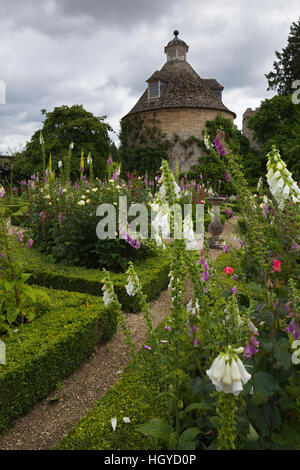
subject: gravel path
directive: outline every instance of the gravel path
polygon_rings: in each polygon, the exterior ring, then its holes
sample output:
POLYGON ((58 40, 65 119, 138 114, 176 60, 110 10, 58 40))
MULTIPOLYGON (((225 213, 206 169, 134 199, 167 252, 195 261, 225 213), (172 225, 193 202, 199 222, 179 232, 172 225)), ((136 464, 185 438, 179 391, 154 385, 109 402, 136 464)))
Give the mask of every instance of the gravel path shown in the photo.
MULTIPOLYGON (((120 374, 128 363, 130 359, 127 346, 124 342, 123 333, 119 330, 110 343, 95 349, 88 361, 77 371, 62 382, 61 387, 39 403, 26 415, 18 419, 0 440, 0 450, 45 450, 54 449, 66 432, 82 417, 89 411, 118 379, 120 374)), ((125 314, 127 324, 131 331, 133 339, 139 349, 147 338, 147 328, 143 315, 125 314)), ((170 293, 166 289, 156 300, 152 302, 150 307, 153 325, 157 326, 169 313, 171 304, 170 293)), ((231 237, 233 226, 226 222, 222 238, 230 240, 231 244, 235 246, 236 242, 231 237)), ((187 301, 192 297, 192 284, 187 279, 185 295, 187 301)), ((213 261, 223 250, 212 250, 211 254, 213 261)), ((236 221, 234 216, 231 220, 234 225, 236 221)))

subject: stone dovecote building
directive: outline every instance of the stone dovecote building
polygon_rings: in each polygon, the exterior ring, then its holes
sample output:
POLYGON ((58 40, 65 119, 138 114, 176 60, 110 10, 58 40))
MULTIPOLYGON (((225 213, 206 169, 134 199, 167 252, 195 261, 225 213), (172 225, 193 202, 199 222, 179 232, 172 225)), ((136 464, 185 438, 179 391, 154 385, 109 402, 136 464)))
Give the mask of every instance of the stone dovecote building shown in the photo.
POLYGON ((188 147, 181 144, 193 136, 202 139, 206 121, 214 120, 218 113, 226 118, 234 119, 236 115, 225 106, 222 101, 223 86, 215 79, 206 79, 200 77, 186 60, 189 47, 184 41, 178 38, 178 31, 174 31, 174 37, 167 45, 164 50, 167 58, 166 62, 161 69, 154 72, 146 81, 148 86, 138 101, 128 114, 122 120, 129 119, 135 115, 139 115, 143 118, 145 123, 150 123, 154 115, 158 121, 158 125, 167 138, 174 142, 169 152, 170 160, 170 166, 174 171, 178 158, 180 169, 183 173, 198 161, 201 151, 197 145, 188 147))

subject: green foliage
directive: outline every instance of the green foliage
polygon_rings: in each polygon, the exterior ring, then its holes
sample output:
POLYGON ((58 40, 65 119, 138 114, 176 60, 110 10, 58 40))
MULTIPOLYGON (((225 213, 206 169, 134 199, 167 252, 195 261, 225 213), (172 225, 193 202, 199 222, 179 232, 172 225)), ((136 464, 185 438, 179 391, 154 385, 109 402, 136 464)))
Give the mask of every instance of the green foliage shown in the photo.
POLYGON ((20 325, 15 333, 5 341, 6 347, 6 365, 0 365, 0 429, 4 428, 7 424, 29 410, 40 400, 56 389, 56 384, 76 370, 87 358, 97 343, 108 341, 115 333, 117 328, 119 312, 119 304, 113 301, 107 309, 99 298, 75 293, 42 289, 45 294, 49 296, 51 303, 33 323, 20 325))
MULTIPOLYGON (((11 334, 14 328, 21 323, 31 321, 36 317, 35 306, 36 302, 41 299, 49 302, 49 299, 43 291, 33 288, 27 284, 30 274, 24 273, 17 256, 15 247, 17 240, 8 233, 6 222, 3 215, 6 211, 2 204, 0 208, 0 251, 1 255, 0 262, 0 268, 1 272, 0 281, 0 336, 6 333, 11 334)), ((18 242, 22 242, 21 237, 18 242)))
MULTIPOLYGON (((103 178, 110 147, 110 141, 107 130, 111 130, 110 126, 105 122, 105 116, 100 117, 96 117, 91 113, 86 111, 82 105, 74 105, 70 107, 66 106, 57 107, 51 112, 42 109, 42 113, 45 118, 42 129, 42 133, 45 144, 45 157, 47 166, 50 155, 52 155, 53 169, 58 173, 57 165, 59 161, 66 162, 70 143, 74 141, 74 148, 72 155, 71 177, 73 180, 78 178, 79 174, 80 158, 82 149, 86 155, 90 152, 92 156, 95 176, 103 178)), ((24 151, 18 154, 12 170, 16 179, 28 178, 33 174, 38 172, 42 175, 43 167, 43 149, 40 143, 40 134, 41 130, 37 130, 33 135, 30 142, 27 143, 24 151)))
MULTIPOLYGON (((86 179, 81 179, 80 184, 61 186, 58 181, 50 181, 47 185, 37 184, 30 198, 29 222, 30 234, 39 250, 47 254, 52 261, 63 261, 67 263, 91 268, 104 267, 116 272, 125 270, 129 260, 133 260, 145 258, 151 250, 151 243, 141 242, 139 248, 129 243, 119 235, 118 219, 119 197, 126 196, 128 206, 135 203, 142 202, 147 203, 150 196, 150 191, 141 179, 132 178, 127 186, 124 181, 112 178, 105 184, 98 181, 90 184, 86 179), (97 235, 97 225, 103 220, 107 220, 106 213, 101 214, 101 220, 96 212, 101 204, 110 204, 110 218, 106 225, 107 238, 103 239, 97 235)), ((123 229, 127 232, 127 227, 123 229)))
MULTIPOLYGON (((224 175, 226 168, 215 156, 215 152, 212 152, 205 147, 204 142, 198 139, 198 144, 201 149, 203 154, 200 158, 198 164, 193 166, 188 173, 188 177, 198 179, 201 173, 205 181, 209 181, 208 185, 212 187, 214 191, 218 192, 219 185, 218 180, 221 178, 222 182, 219 190, 220 194, 231 194, 233 190, 232 185, 225 180, 224 175)), ((226 141, 234 153, 241 155, 242 160, 245 158, 249 150, 249 144, 248 140, 238 129, 231 119, 225 118, 218 114, 214 121, 206 121, 206 128, 212 144, 216 136, 218 129, 224 129, 226 141)))
POLYGON ((259 150, 254 151, 253 155, 256 156, 256 162, 257 168, 254 173, 257 179, 259 175, 264 174, 267 160, 265 156, 275 144, 278 148, 284 161, 292 173, 295 180, 300 179, 300 142, 299 138, 300 130, 300 110, 299 105, 293 104, 291 95, 279 95, 269 99, 264 100, 259 108, 254 115, 249 118, 248 125, 253 131, 256 139, 260 146, 259 150))
POLYGON ((278 60, 273 62, 273 67, 276 71, 272 71, 265 75, 268 81, 268 90, 276 90, 281 95, 287 95, 293 92, 293 81, 299 80, 300 74, 300 17, 297 22, 293 22, 290 29, 290 33, 288 38, 287 45, 281 52, 275 51, 275 55, 278 60))
POLYGON ((170 146, 170 142, 166 138, 158 126, 159 122, 156 118, 156 113, 153 113, 153 118, 150 125, 145 125, 145 119, 138 115, 131 116, 121 121, 120 144, 119 152, 122 165, 122 171, 124 175, 133 172, 140 176, 144 176, 147 171, 149 177, 153 178, 160 167, 163 159, 168 160, 168 150, 170 146))
POLYGON ((58 450, 128 450, 132 449, 149 450, 159 448, 158 440, 149 436, 141 435, 135 428, 143 425, 155 416, 165 416, 166 399, 162 396, 158 396, 160 391, 158 384, 159 379, 155 367, 155 358, 147 351, 141 350, 127 367, 119 379, 102 398, 96 406, 69 431, 59 444, 58 450), (112 417, 117 417, 117 426, 116 431, 112 431, 110 421, 112 417), (131 422, 127 425, 123 421, 123 417, 129 417, 131 422))
MULTIPOLYGON (((88 269, 80 267, 67 266, 63 264, 55 263, 50 263, 45 256, 32 249, 30 250, 23 250, 20 255, 22 264, 26 270, 31 276, 28 282, 55 289, 59 289, 63 286, 66 291, 73 291, 93 295, 97 295, 101 292, 103 273, 98 269, 88 269)), ((143 289, 148 301, 153 299, 168 285, 169 259, 167 255, 158 253, 156 256, 149 257, 144 260, 136 261, 134 265, 143 287, 143 289)), ((125 287, 127 277, 126 273, 111 273, 110 275, 120 302, 124 311, 129 312, 140 312, 139 300, 135 297, 129 297, 126 292, 125 287)))

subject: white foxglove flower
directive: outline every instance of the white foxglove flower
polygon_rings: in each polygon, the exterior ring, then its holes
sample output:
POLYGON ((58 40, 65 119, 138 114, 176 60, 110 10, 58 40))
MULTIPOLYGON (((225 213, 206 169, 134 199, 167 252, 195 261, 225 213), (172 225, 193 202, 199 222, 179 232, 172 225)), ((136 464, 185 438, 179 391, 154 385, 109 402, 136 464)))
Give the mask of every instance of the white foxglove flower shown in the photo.
MULTIPOLYGON (((163 183, 160 188, 159 192, 161 196, 162 199, 164 200, 166 196, 166 191, 165 184, 163 183)), ((173 180, 174 189, 176 196, 179 197, 181 192, 180 188, 176 182, 174 181, 173 180)), ((160 182, 162 178, 158 181, 159 182, 160 182)))
POLYGON ((113 299, 112 295, 106 290, 105 290, 103 294, 103 301, 106 307, 108 307, 111 302, 113 299))
POLYGON ((273 146, 271 152, 267 155, 268 159, 267 166, 268 171, 267 175, 267 179, 271 193, 277 202, 280 209, 283 210, 285 206, 285 202, 291 199, 294 204, 300 203, 300 190, 296 182, 292 178, 291 173, 287 170, 286 165, 282 160, 278 150, 273 146))
POLYGON ((129 296, 134 296, 136 293, 134 285, 132 282, 131 278, 126 286, 126 291, 129 296))
POLYGON ((130 417, 124 417, 123 419, 124 423, 128 424, 129 423, 131 422, 129 418, 130 417))
POLYGON ((45 143, 43 137, 42 133, 40 133, 40 143, 41 145, 45 143))
POLYGON ((62 161, 58 161, 58 168, 61 168, 62 166, 62 161))
MULTIPOLYGON (((206 371, 207 374, 215 386, 217 391, 222 391, 225 393, 232 393, 237 396, 243 389, 243 384, 245 384, 250 380, 251 376, 246 370, 243 364, 239 358, 229 357, 229 355, 223 353, 218 356, 213 362, 210 369, 206 371)), ((239 351, 240 349, 236 350, 239 351)))
POLYGON ((184 220, 183 225, 183 236, 186 242, 186 245, 188 250, 192 250, 196 249, 197 244, 195 234, 193 228, 193 224, 191 216, 187 216, 184 220))
POLYGON ((190 314, 195 315, 200 309, 198 302, 196 300, 194 307, 193 305, 193 301, 191 301, 193 300, 189 301, 186 307, 187 313, 192 313, 190 314))
POLYGON ((300 363, 300 340, 296 340, 291 344, 292 349, 296 349, 293 353, 292 356, 292 363, 296 365, 298 365, 300 363), (299 347, 298 349, 295 348, 299 347))
POLYGON ((69 146, 69 149, 73 150, 74 146, 74 144, 72 141, 69 146))
POLYGON ((111 418, 111 424, 113 431, 115 431, 117 426, 117 418, 111 418))

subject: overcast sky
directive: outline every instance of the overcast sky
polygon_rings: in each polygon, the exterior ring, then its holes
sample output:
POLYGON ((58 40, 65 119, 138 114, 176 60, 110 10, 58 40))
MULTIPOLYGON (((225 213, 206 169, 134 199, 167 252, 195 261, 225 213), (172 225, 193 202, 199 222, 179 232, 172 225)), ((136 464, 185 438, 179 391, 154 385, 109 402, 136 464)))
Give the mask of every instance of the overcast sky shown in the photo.
POLYGON ((189 45, 187 60, 202 78, 215 78, 224 86, 223 103, 237 114, 236 124, 241 128, 242 115, 246 108, 259 106, 261 100, 275 94, 267 91, 267 81, 264 74, 269 72, 275 59, 275 50, 281 51, 286 45, 291 23, 298 20, 300 14, 299 0, 122 0, 0 0, 0 90, 2 80, 6 86, 6 104, 0 104, 0 153, 7 153, 21 148, 42 125, 41 109, 53 110, 54 106, 80 104, 97 116, 106 115, 111 126, 118 134, 120 119, 129 112, 146 88, 145 80, 156 70, 161 68, 165 61, 164 47, 173 37, 174 28, 180 31, 179 37, 189 45))

